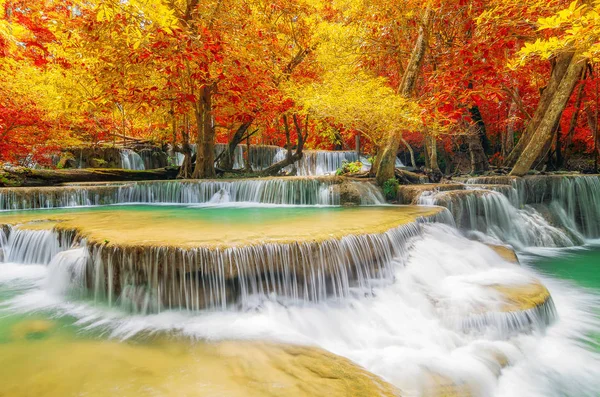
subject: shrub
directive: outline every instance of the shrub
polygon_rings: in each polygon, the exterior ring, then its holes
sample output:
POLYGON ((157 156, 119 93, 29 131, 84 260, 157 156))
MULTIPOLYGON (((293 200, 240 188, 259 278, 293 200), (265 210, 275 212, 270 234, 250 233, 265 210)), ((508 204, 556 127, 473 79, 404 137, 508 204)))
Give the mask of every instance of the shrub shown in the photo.
POLYGON ((391 178, 384 182, 383 187, 383 191, 384 195, 387 200, 393 200, 397 197, 397 193, 399 184, 397 180, 395 178, 391 178))
POLYGON ((361 171, 362 169, 363 164, 359 161, 353 162, 349 162, 345 160, 344 160, 341 167, 337 169, 336 174, 337 175, 342 175, 350 173, 357 173, 361 171))

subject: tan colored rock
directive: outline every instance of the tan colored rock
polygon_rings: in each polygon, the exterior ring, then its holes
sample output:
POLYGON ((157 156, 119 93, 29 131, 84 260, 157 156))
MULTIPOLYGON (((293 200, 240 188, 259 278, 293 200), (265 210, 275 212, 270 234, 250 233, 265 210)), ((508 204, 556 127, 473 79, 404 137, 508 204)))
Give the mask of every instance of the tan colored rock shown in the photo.
POLYGON ((428 191, 435 192, 461 190, 465 189, 465 184, 445 183, 439 183, 437 184, 430 184, 408 185, 400 185, 398 188, 398 201, 402 204, 416 204, 420 195, 424 192, 428 191))
POLYGON ((507 246, 490 244, 486 244, 487 246, 493 250, 506 261, 516 264, 520 264, 519 260, 516 253, 513 248, 507 246))
POLYGON ((156 343, 121 343, 113 341, 68 341, 56 339, 24 343, 0 344, 0 364, 4 368, 0 373, 0 395, 14 397, 61 397, 72 396, 103 397, 107 396, 132 397, 153 396, 172 397, 202 397, 225 396, 235 397, 310 396, 336 397, 357 396, 400 396, 399 391, 381 379, 345 359, 317 348, 255 342, 187 343, 167 340, 156 343))
POLYGON ((541 282, 537 281, 528 284, 511 286, 499 285, 494 285, 490 287, 500 292, 506 300, 503 311, 507 312, 514 311, 523 311, 542 306, 550 300, 551 296, 547 288, 541 283, 541 282))

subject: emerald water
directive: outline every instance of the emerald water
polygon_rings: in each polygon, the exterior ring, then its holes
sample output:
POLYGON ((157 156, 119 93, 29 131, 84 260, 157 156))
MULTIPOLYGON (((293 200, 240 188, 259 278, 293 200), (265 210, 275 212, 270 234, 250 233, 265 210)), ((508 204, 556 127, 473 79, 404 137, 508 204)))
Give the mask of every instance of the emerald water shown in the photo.
POLYGON ((530 253, 525 255, 526 260, 539 271, 560 279, 571 280, 579 286, 587 288, 591 290, 600 292, 600 245, 592 242, 586 246, 560 250, 542 251, 537 255, 530 253))

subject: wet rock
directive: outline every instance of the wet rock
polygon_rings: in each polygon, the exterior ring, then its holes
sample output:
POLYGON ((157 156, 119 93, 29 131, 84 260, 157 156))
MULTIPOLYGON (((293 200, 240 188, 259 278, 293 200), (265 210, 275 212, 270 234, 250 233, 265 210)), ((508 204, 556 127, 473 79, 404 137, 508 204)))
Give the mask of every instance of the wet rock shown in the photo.
POLYGON ((0 365, 4 366, 0 378, 0 394, 13 397, 37 396, 56 397, 83 395, 90 397, 102 397, 110 395, 129 397, 147 395, 202 397, 208 396, 253 397, 287 396, 292 397, 401 396, 396 388, 348 360, 318 348, 270 343, 233 341, 194 344, 181 341, 165 340, 149 343, 129 343, 110 341, 74 341, 49 340, 25 344, 1 344, 0 349, 0 365))
POLYGON ((507 246, 490 244, 485 244, 493 250, 500 256, 507 261, 515 264, 519 264, 520 263, 515 251, 512 247, 507 246))
POLYGON ((361 204, 361 194, 358 188, 354 185, 346 181, 338 185, 336 189, 339 189, 340 199, 340 204, 344 206, 357 206, 361 204))

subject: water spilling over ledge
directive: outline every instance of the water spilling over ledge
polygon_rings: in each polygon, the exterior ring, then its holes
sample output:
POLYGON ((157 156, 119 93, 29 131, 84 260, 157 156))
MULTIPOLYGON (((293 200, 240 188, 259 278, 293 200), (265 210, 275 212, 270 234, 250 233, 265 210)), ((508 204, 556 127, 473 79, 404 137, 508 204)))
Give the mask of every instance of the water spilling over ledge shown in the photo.
POLYGON ((331 297, 342 298, 350 295, 354 286, 366 291, 374 280, 393 281, 394 261, 405 258, 410 238, 420 235, 420 219, 433 218, 441 212, 441 207, 381 207, 321 209, 317 208, 161 208, 127 206, 121 207, 3 214, 0 218, 8 235, 2 249, 6 262, 46 264, 81 283, 75 289, 93 291, 94 298, 141 311, 158 311, 174 308, 193 310, 220 308, 236 303, 244 307, 250 305, 250 296, 267 296, 274 293, 291 301, 322 301, 331 297))
POLYGON ((381 204, 385 201, 379 189, 368 181, 353 181, 339 177, 304 178, 299 177, 267 178, 222 180, 153 181, 100 184, 86 184, 51 187, 27 188, 0 188, 0 210, 12 210, 136 203, 196 204, 214 202, 243 202, 292 205, 340 205, 355 204, 368 205, 381 204))
POLYGON ((430 205, 440 205, 449 209, 453 216, 457 226, 464 230, 481 232, 496 239, 521 247, 563 247, 583 244, 583 240, 600 237, 600 177, 593 176, 552 175, 521 178, 507 177, 485 177, 468 179, 467 184, 439 184, 401 187, 399 193, 400 202, 430 205))

